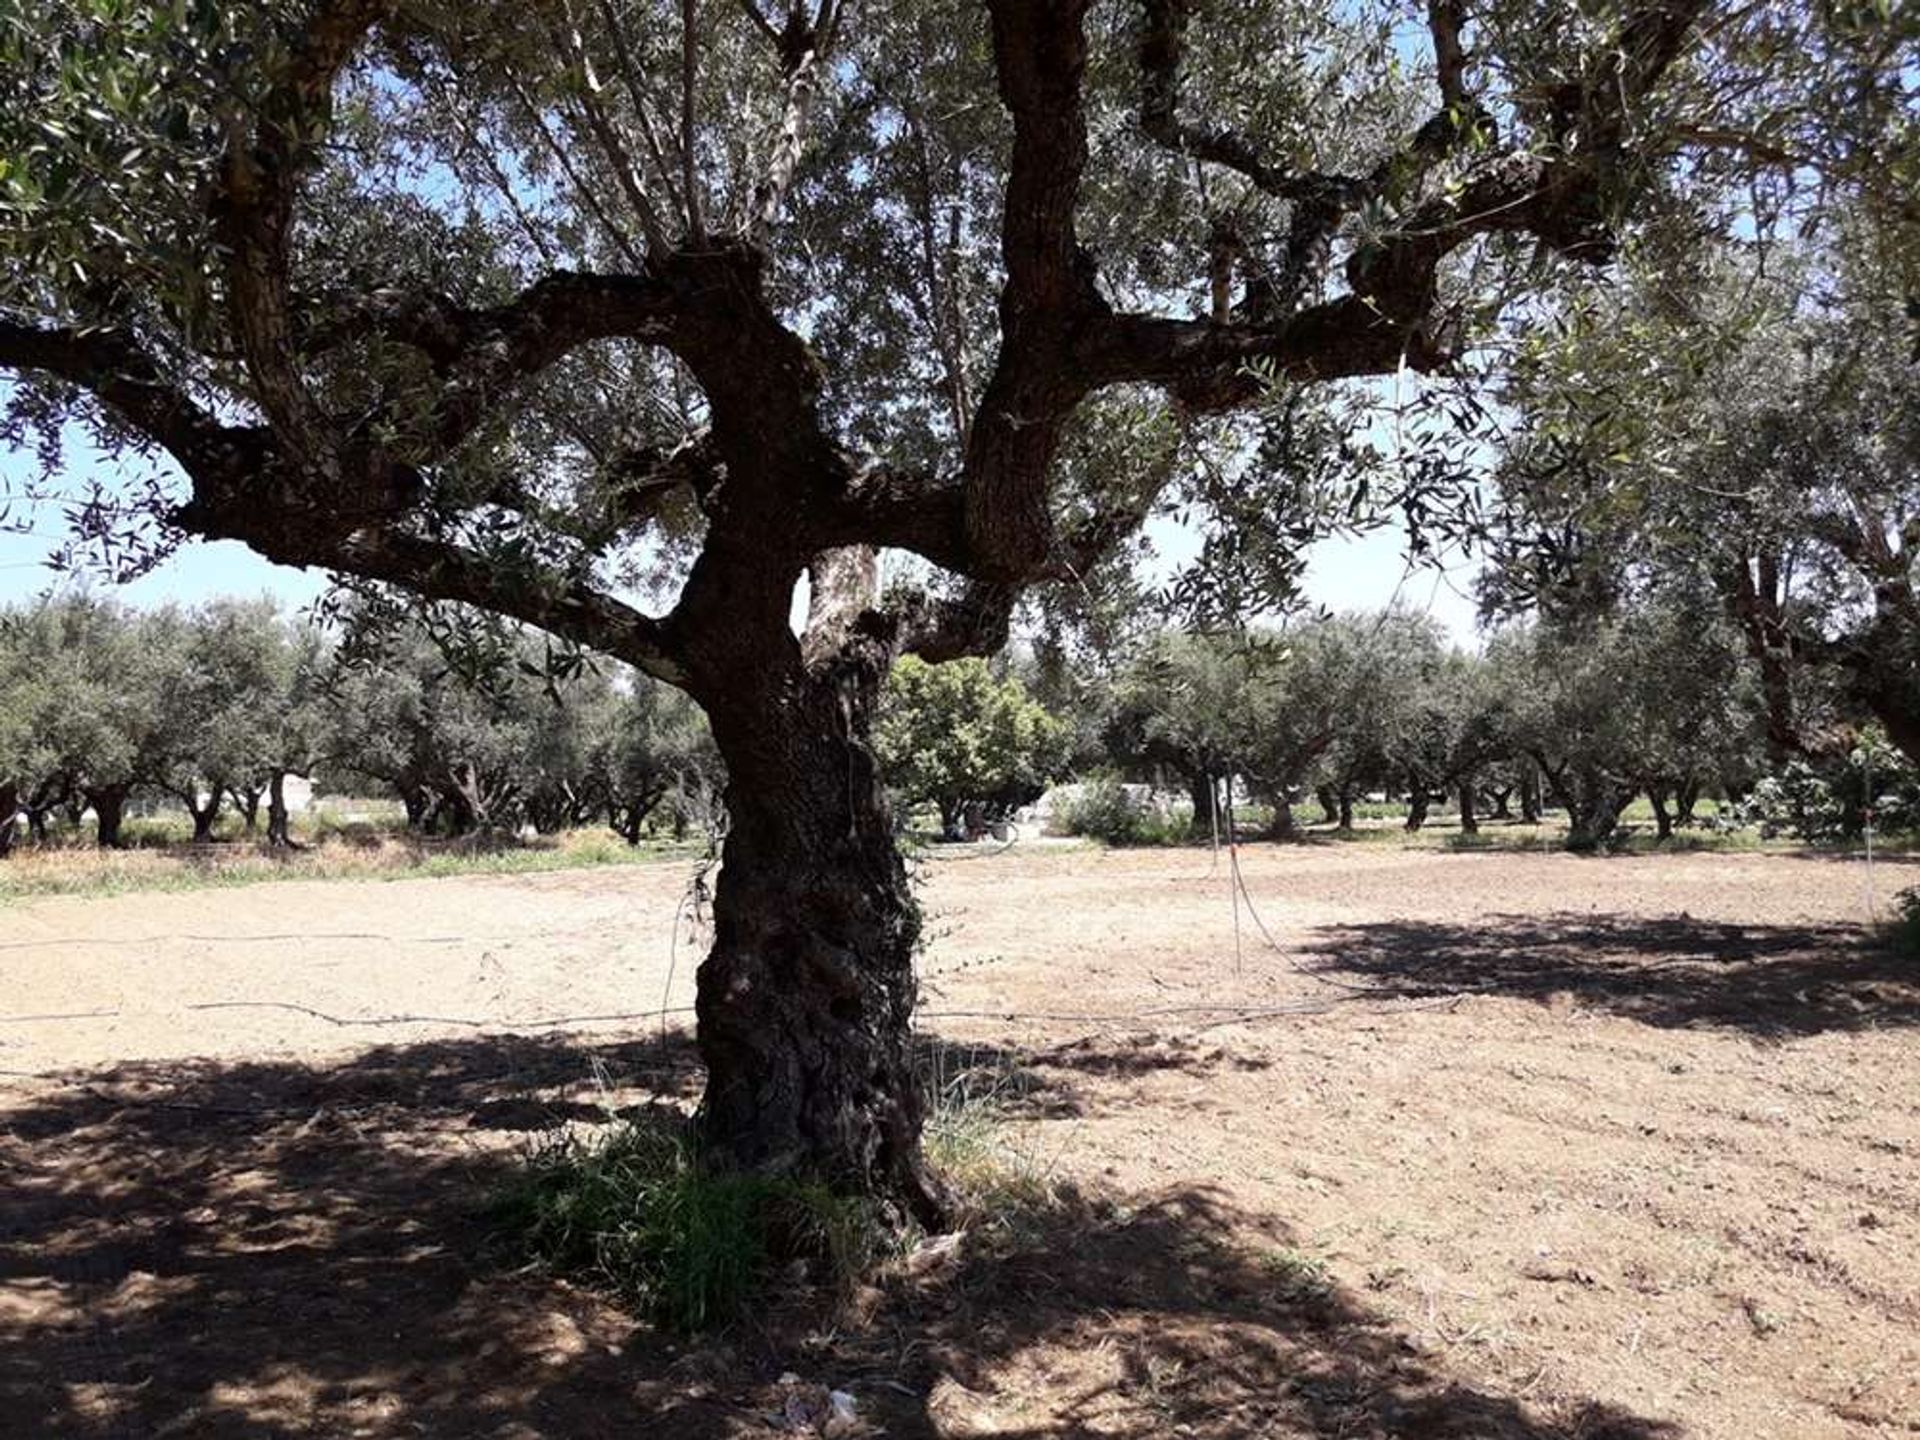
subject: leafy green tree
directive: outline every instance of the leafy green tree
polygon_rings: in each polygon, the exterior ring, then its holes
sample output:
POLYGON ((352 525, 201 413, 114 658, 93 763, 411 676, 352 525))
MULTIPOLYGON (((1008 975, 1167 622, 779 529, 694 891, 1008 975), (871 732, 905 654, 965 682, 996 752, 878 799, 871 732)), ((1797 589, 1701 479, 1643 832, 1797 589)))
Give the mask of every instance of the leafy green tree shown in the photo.
POLYGON ((967 658, 934 667, 909 656, 894 667, 874 732, 875 749, 889 789, 909 806, 930 803, 938 809, 942 833, 951 838, 965 834, 969 814, 990 822, 1035 799, 1064 771, 1071 739, 1067 727, 1033 700, 1016 676, 998 677, 984 660, 967 658))
POLYGON ((1774 763, 1850 745, 1834 711, 1874 717, 1911 758, 1920 758, 1920 431, 1911 294, 1855 217, 1825 244, 1783 246, 1764 269, 1727 250, 1715 251, 1694 296, 1676 304, 1670 276, 1639 270, 1634 287, 1585 296, 1560 329, 1540 332, 1514 392, 1524 422, 1509 442, 1500 470, 1507 562, 1494 600, 1601 611, 1639 589, 1671 583, 1710 585, 1740 635, 1759 680, 1774 763))
MULTIPOLYGON (((458 668, 425 627, 412 626, 359 635, 360 644, 343 645, 325 687, 328 774, 384 782, 401 799, 410 824, 455 835, 514 828, 540 758, 552 758, 562 745, 536 740, 548 711, 565 705, 511 662, 476 673, 458 668)), ((529 655, 510 641, 518 661, 529 655)))
POLYGON ((1245 770, 1255 744, 1261 700, 1272 670, 1285 662, 1283 647, 1271 635, 1246 632, 1198 633, 1168 630, 1152 636, 1116 683, 1105 735, 1107 753, 1123 770, 1151 775, 1170 770, 1188 786, 1192 802, 1191 830, 1197 836, 1209 833, 1221 781, 1245 770))
MULTIPOLYGON (((1436 772, 1448 767, 1453 734, 1439 701, 1430 694, 1447 661, 1440 630, 1433 620, 1403 610, 1392 609, 1376 614, 1350 614, 1324 623, 1321 641, 1343 672, 1345 701, 1331 738, 1320 759, 1315 782, 1342 829, 1353 829, 1354 805, 1365 793, 1377 789, 1390 793, 1406 787, 1414 771, 1430 764, 1436 772)), ((1432 783, 1421 771, 1429 796, 1432 783)))
POLYGON ((1244 451, 1228 415, 1357 377, 1438 371, 1569 271, 1636 243, 1750 223, 1735 197, 1779 191, 1791 225, 1815 190, 1766 183, 1818 172, 1821 194, 1874 191, 1911 153, 1907 77, 1876 7, 1621 0, 1547 22, 1532 0, 1384 12, 1270 0, 1208 16, 1170 0, 1096 8, 1081 0, 797 6, 440 6, 403 0, 269 0, 247 5, 27 2, 0 33, 0 365, 19 373, 11 433, 53 444, 70 421, 116 450, 167 454, 178 475, 84 508, 82 529, 121 571, 141 565, 143 520, 509 616, 685 688, 707 713, 728 772, 730 826, 698 1016, 709 1085, 699 1119, 711 1162, 813 1175, 935 1221, 943 1206, 922 1162, 909 1026, 917 923, 871 752, 871 725, 890 663, 993 653, 1023 592, 1087 574, 1192 467, 1081 464, 1078 455, 1155 455, 1178 415, 1213 461, 1244 451), (937 580, 879 599, 877 549, 917 554, 937 580), (812 579, 803 636, 788 621, 800 577, 812 579), (657 616, 631 599, 672 594, 657 616))
POLYGON ((13 736, 6 759, 14 780, 14 802, 26 813, 32 834, 45 839, 49 816, 61 806, 77 814, 91 807, 100 845, 120 846, 127 805, 138 788, 159 783, 171 765, 177 745, 165 722, 168 695, 181 677, 187 628, 179 613, 170 609, 139 615, 85 594, 44 601, 8 617, 1 661, 12 679, 0 734, 13 736))
POLYGON ((1552 619, 1501 634, 1490 649, 1514 696, 1514 734, 1539 768, 1551 796, 1569 815, 1569 844, 1575 849, 1594 849, 1613 837, 1622 810, 1638 792, 1652 796, 1661 838, 1670 835, 1673 819, 1668 801, 1715 781, 1744 748, 1752 711, 1743 701, 1737 644, 1708 601, 1684 593, 1628 608, 1613 617, 1552 619))
POLYGON ((224 800, 234 791, 259 797, 280 742, 281 711, 279 689, 287 670, 281 653, 290 643, 273 601, 218 601, 184 617, 177 668, 161 691, 160 721, 171 750, 154 782, 180 799, 193 819, 195 842, 208 841, 224 800))
POLYGON ((636 671, 609 712, 596 751, 607 821, 630 844, 639 844, 643 827, 663 801, 672 807, 675 834, 683 834, 692 821, 713 822, 725 781, 724 770, 704 715, 685 694, 636 671))

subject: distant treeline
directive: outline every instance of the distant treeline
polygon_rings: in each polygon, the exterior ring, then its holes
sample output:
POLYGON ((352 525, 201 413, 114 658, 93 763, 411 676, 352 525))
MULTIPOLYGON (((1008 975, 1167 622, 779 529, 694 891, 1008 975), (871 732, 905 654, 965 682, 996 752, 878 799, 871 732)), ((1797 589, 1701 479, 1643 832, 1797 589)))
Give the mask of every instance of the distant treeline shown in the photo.
POLYGON ((604 820, 633 842, 658 813, 681 825, 713 804, 720 773, 703 715, 684 696, 616 663, 555 656, 534 636, 489 626, 486 644, 447 645, 419 622, 345 628, 342 639, 261 599, 138 611, 92 595, 59 597, 0 613, 0 826, 0 851, 90 814, 99 844, 120 845, 130 804, 144 798, 176 802, 192 816, 195 839, 207 840, 224 811, 276 844, 289 842, 285 779, 297 774, 333 791, 392 795, 403 805, 410 826, 448 834, 532 826, 544 832, 604 820))
MULTIPOLYGON (((1806 687, 1798 702, 1816 741, 1784 753, 1770 735, 1759 676, 1716 607, 1681 596, 1621 608, 1604 620, 1517 623, 1495 633, 1481 654, 1458 649, 1430 619, 1395 610, 1208 633, 1145 629, 1102 656, 1041 644, 995 662, 902 663, 892 678, 874 743, 902 820, 926 805, 950 835, 1002 817, 1062 779, 1100 776, 1179 787, 1192 798, 1192 826, 1204 832, 1226 781, 1262 801, 1280 838, 1303 823, 1298 807, 1317 801, 1320 822, 1350 829, 1362 799, 1380 793, 1404 804, 1410 829, 1446 803, 1469 832, 1485 817, 1529 821, 1562 810, 1574 846, 1606 844, 1629 802, 1647 796, 1661 836, 1696 819, 1703 797, 1716 799, 1715 818, 1820 840, 1858 834, 1871 810, 1884 829, 1920 826, 1920 782, 1911 763, 1847 710, 1843 692, 1806 687)), ((681 692, 613 662, 589 660, 503 623, 351 614, 331 630, 286 615, 265 599, 140 611, 85 594, 0 611, 0 852, 90 819, 99 844, 120 845, 130 803, 178 803, 204 841, 224 814, 273 843, 289 843, 285 780, 305 776, 327 791, 392 795, 414 829, 446 835, 605 823, 636 844, 648 827, 718 823, 724 776, 703 715, 681 692)), ((1109 794, 1078 817, 1079 829, 1124 841, 1138 818, 1109 794)))

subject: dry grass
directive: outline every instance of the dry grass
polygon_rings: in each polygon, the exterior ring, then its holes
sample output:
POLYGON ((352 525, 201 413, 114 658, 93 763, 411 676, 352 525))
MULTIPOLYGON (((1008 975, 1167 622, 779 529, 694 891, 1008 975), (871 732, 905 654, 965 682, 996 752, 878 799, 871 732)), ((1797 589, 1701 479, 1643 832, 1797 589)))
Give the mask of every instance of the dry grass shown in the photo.
POLYGON ((302 879, 407 879, 449 875, 525 873, 571 868, 644 863, 687 852, 685 847, 646 845, 632 848, 608 831, 590 828, 529 840, 469 838, 445 839, 382 831, 328 833, 293 850, 272 848, 259 841, 236 839, 201 845, 173 844, 106 851, 76 844, 22 849, 0 867, 0 900, 52 895, 100 896, 147 890, 181 890, 302 879))

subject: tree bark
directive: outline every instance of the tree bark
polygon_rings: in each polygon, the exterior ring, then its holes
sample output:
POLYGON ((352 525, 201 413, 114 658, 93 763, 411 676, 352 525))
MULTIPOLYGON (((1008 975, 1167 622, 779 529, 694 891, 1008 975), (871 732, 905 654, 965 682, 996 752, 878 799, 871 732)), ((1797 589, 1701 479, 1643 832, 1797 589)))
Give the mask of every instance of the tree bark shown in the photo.
POLYGON ((1506 821, 1512 819, 1510 804, 1510 798, 1513 792, 1513 785, 1492 789, 1488 792, 1492 801, 1492 808, 1489 815, 1490 819, 1506 821))
POLYGON ((21 806, 18 785, 13 782, 0 782, 0 859, 12 853, 18 815, 21 806))
POLYGON ((1291 799, 1285 793, 1276 793, 1273 800, 1273 815, 1268 838, 1277 841, 1297 839, 1299 833, 1293 810, 1291 799))
POLYGON ((120 848, 124 847, 123 828, 125 806, 131 787, 126 785, 112 785, 86 789, 83 793, 85 801, 95 810, 97 842, 101 848, 120 848))
POLYGON ((1519 783, 1522 823, 1529 825, 1538 825, 1542 819, 1542 802, 1540 778, 1537 771, 1530 765, 1523 770, 1519 783))
POLYGON ((1473 785, 1469 782, 1462 782, 1458 788, 1459 825, 1463 834, 1477 834, 1479 828, 1475 812, 1475 798, 1473 785))
POLYGON ((202 805, 196 792, 181 792, 181 798, 193 821, 192 842, 198 844, 209 843, 212 839, 213 827, 221 807, 224 787, 218 783, 210 785, 207 801, 202 805))
POLYGON ((703 1150, 712 1164, 819 1181, 931 1226, 942 1221, 946 1199, 921 1157, 922 1102, 913 1064, 910 1021, 915 989, 913 965, 920 924, 868 738, 880 677, 870 672, 821 677, 795 668, 782 676, 740 671, 731 703, 707 705, 728 774, 726 797, 730 823, 713 907, 714 941, 697 979, 698 1044, 709 1075, 698 1118, 703 1150))
POLYGON ((1647 788, 1648 799, 1656 821, 1657 838, 1661 840, 1671 839, 1673 832, 1673 816, 1666 803, 1670 792, 1667 786, 1653 785, 1647 788))
POLYGON ((1410 790, 1407 815, 1404 828, 1409 831, 1418 831, 1423 827, 1428 815, 1430 803, 1430 795, 1425 785, 1416 781, 1410 790))
POLYGON ((1217 802, 1217 781, 1211 773, 1201 771, 1190 774, 1188 778, 1193 812, 1189 827, 1191 836, 1197 839, 1210 837, 1213 833, 1215 809, 1217 802))
POLYGON ((1617 827, 1620 813, 1634 792, 1618 784, 1598 768, 1590 766, 1577 768, 1570 764, 1555 770, 1542 763, 1541 769, 1556 801, 1566 810, 1569 819, 1568 848, 1577 851, 1597 850, 1612 837, 1617 827))
POLYGON ((1340 797, 1335 787, 1324 785, 1317 788, 1315 799, 1323 811, 1320 823, 1328 825, 1337 824, 1340 816, 1340 797))
POLYGON ((1679 785, 1676 791, 1675 817, 1676 823, 1683 825, 1692 825, 1695 820, 1695 812, 1701 790, 1700 781, 1690 777, 1679 785))
POLYGON ((236 809, 242 816, 246 832, 250 835, 257 831, 259 810, 263 792, 255 783, 244 786, 230 787, 230 794, 236 809))
POLYGON ((1339 829, 1344 832, 1351 832, 1354 828, 1354 813, 1353 798, 1350 791, 1343 789, 1338 794, 1339 820, 1339 829))
POLYGON ((289 811, 286 803, 284 783, 287 771, 275 770, 270 778, 268 790, 268 816, 267 841, 270 846, 285 848, 294 848, 290 836, 289 811))

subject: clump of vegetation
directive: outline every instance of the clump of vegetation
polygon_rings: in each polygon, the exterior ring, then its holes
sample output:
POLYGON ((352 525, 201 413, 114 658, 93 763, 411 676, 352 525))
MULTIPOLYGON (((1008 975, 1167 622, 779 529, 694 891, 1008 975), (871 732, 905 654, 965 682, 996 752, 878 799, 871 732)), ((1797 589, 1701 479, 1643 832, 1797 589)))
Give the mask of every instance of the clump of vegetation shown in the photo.
POLYGON ((928 1163, 952 1191, 962 1225, 1011 1227, 1043 1206, 1053 1194, 1045 1167, 1014 1142, 1009 1126, 1012 1109, 1033 1086, 1032 1073, 999 1053, 985 1060, 938 1051, 922 1068, 923 1085, 930 1103, 922 1140, 928 1163))
POLYGON ((1920 827, 1920 771, 1890 744, 1878 727, 1867 726, 1846 753, 1794 759, 1759 780, 1734 815, 1742 823, 1757 826, 1763 836, 1787 835, 1816 842, 1859 840, 1870 820, 1878 834, 1899 833, 1920 827))
POLYGON ((1070 736, 1066 725, 1033 700, 1017 676, 998 677, 984 659, 966 659, 935 666, 908 655, 899 662, 890 676, 874 737, 875 751, 890 789, 904 810, 923 803, 937 808, 942 836, 964 839, 975 825, 993 824, 1036 799, 1068 768, 1070 736))
POLYGON ((875 1257, 879 1231, 867 1206, 815 1184, 708 1169, 684 1127, 653 1119, 623 1121, 595 1134, 568 1129, 544 1139, 494 1205, 494 1218, 507 1241, 539 1263, 611 1289, 669 1327, 690 1333, 724 1326, 766 1291, 775 1274, 797 1268, 814 1285, 844 1286, 875 1257))
POLYGON ((1189 825, 1180 818, 1167 816, 1134 798, 1123 783, 1111 776, 1098 776, 1082 785, 1075 794, 1062 800, 1054 811, 1053 827, 1062 834, 1082 837, 1117 846, 1181 844, 1188 836, 1189 825))

